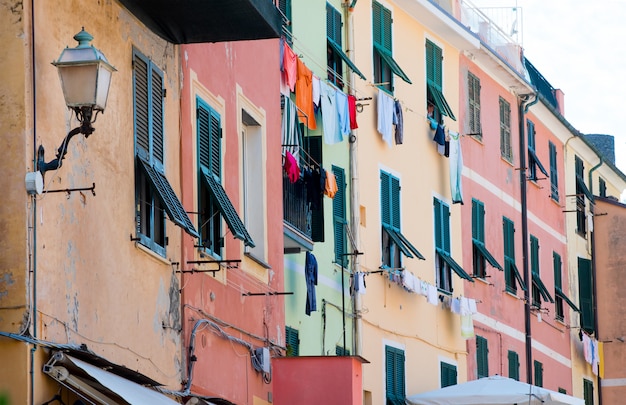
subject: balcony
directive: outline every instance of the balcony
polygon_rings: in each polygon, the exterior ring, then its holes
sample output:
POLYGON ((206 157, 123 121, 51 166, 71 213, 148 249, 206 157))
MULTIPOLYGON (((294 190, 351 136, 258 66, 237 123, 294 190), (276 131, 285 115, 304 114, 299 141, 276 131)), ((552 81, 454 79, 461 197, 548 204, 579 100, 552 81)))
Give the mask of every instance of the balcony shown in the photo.
POLYGON ((167 41, 176 44, 211 42, 217 42, 279 38, 281 34, 282 19, 279 10, 271 0, 120 0, 121 4, 125 7, 149 29, 167 41))
POLYGON ((284 222, 284 249, 285 253, 298 253, 304 250, 311 251, 313 248, 312 233, 312 214, 307 201, 307 191, 305 185, 302 181, 291 183, 286 174, 283 174, 283 200, 284 222))

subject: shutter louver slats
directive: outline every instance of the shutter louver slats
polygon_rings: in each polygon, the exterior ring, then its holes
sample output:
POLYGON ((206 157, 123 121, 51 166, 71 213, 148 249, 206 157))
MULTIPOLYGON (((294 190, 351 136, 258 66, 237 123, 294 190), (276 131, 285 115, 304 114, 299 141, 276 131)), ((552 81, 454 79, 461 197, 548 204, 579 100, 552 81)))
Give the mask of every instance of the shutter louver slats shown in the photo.
POLYGON ((160 73, 153 68, 151 75, 151 95, 152 109, 152 123, 151 127, 152 133, 152 157, 159 162, 164 163, 164 138, 163 105, 163 81, 160 73))
POLYGON ((142 59, 135 56, 133 63, 134 81, 135 87, 134 91, 135 113, 135 127, 137 148, 143 149, 143 151, 147 158, 150 152, 149 114, 148 71, 148 64, 142 59))

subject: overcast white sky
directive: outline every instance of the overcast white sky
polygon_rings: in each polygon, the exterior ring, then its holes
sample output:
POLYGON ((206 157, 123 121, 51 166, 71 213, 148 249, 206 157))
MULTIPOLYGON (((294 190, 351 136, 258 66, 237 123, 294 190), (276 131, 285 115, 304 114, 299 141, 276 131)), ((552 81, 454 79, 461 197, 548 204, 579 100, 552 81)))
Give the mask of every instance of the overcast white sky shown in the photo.
POLYGON ((523 44, 525 56, 555 88, 560 88, 565 94, 565 118, 582 133, 610 134, 615 136, 616 166, 626 174, 626 130, 623 126, 626 109, 626 0, 471 0, 476 6, 521 7, 523 20, 520 40, 523 44))

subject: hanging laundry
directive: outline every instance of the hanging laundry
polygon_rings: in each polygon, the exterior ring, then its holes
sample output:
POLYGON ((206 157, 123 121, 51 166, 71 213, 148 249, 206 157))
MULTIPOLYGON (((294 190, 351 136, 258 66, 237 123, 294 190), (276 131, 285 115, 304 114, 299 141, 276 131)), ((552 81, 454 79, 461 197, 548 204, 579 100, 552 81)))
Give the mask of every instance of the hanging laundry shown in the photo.
POLYGON ((310 316, 310 313, 317 310, 316 299, 316 293, 315 286, 317 285, 318 277, 318 266, 317 261, 314 255, 307 250, 305 261, 305 279, 307 290, 306 302, 305 309, 305 313, 310 316))
POLYGON ((458 298, 454 298, 451 303, 450 308, 451 312, 455 314, 460 315, 460 299, 458 298))
POLYGON ((462 178, 463 160, 461 149, 460 134, 449 130, 450 142, 449 141, 450 149, 449 153, 450 175, 450 183, 452 202, 453 204, 458 203, 463 204, 462 178))
POLYGON ((429 122, 431 130, 436 130, 439 124, 438 123, 434 118, 430 117, 428 117, 429 122))
POLYGON ((287 43, 283 40, 283 71, 286 82, 291 92, 295 91, 295 87, 297 76, 297 61, 299 60, 297 56, 287 43))
POLYGON ((429 284, 428 287, 427 298, 427 302, 433 305, 438 306, 438 294, 437 287, 434 286, 429 284))
POLYGON ((295 183, 299 179, 300 175, 300 171, 295 159, 290 152, 286 151, 284 158, 284 163, 283 167, 288 176, 290 183, 295 183))
POLYGON ((356 118, 357 111, 356 110, 356 97, 353 95, 348 95, 348 105, 350 121, 350 128, 353 129, 357 129, 358 127, 357 121, 356 118))
POLYGON ((324 142, 329 145, 335 144, 342 141, 341 135, 337 121, 338 117, 336 105, 337 99, 336 94, 337 90, 332 86, 322 81, 320 83, 320 87, 322 123, 324 138, 324 142))
POLYGON ((377 130, 381 134, 384 141, 391 147, 392 145, 393 114, 394 106, 394 99, 382 90, 378 89, 377 106, 378 119, 377 130))
POLYGON ((320 107, 320 98, 321 94, 320 83, 320 78, 313 74, 312 79, 312 100, 314 105, 318 108, 320 107))
POLYGON ((405 290, 411 292, 415 292, 415 276, 407 270, 403 270, 402 273, 402 285, 405 290))
POLYGON ((403 144, 403 114, 402 107, 400 101, 396 100, 394 102, 394 107, 393 124, 395 124, 395 144, 403 144))
POLYGON ((478 313, 477 308, 477 303, 475 299, 470 299, 472 298, 468 299, 468 306, 470 314, 474 315, 478 313))
POLYGON ((588 364, 592 364, 592 353, 591 340, 587 334, 583 333, 582 335, 582 339, 584 358, 588 364))
POLYGON ((429 284, 425 281, 420 281, 420 289, 416 292, 419 294, 426 297, 428 296, 429 286, 429 284))
MULTIPOLYGON (((280 65, 280 93, 288 97, 290 95, 291 91, 287 82, 285 75, 284 63, 285 45, 285 38, 281 36, 280 43, 280 53, 279 59, 280 65)), ((294 84, 295 86, 295 81, 294 84)))
POLYGON ((324 194, 333 199, 338 189, 335 176, 334 175, 332 171, 326 171, 326 178, 325 185, 324 194))
POLYGON ((466 339, 474 337, 474 331, 472 315, 472 310, 470 304, 470 300, 465 297, 461 297, 460 300, 461 329, 461 336, 466 339))
POLYGON ((596 376, 598 375, 599 367, 599 355, 598 342, 595 338, 591 341, 592 343, 592 361, 591 363, 592 367, 592 371, 596 376))
POLYGON ((435 132, 433 140, 439 145, 445 145, 445 128, 440 124, 438 124, 436 129, 435 132))
POLYGON ((342 139, 350 134, 350 121, 347 95, 341 91, 336 91, 336 103, 338 118, 338 126, 340 134, 342 139))
POLYGON ((362 295, 366 293, 365 273, 361 272, 356 272, 354 275, 354 284, 355 288, 354 289, 357 293, 362 295))
POLYGON ((295 105, 289 97, 284 97, 284 106, 281 124, 281 141, 284 146, 284 151, 289 151, 298 163, 300 160, 300 155, 299 151, 301 143, 301 132, 297 117, 297 110, 295 105))
POLYGON ((312 98, 313 98, 312 93, 312 71, 299 59, 297 59, 297 77, 295 86, 296 100, 296 105, 307 117, 300 116, 300 122, 304 123, 309 129, 313 130, 317 128, 312 98))

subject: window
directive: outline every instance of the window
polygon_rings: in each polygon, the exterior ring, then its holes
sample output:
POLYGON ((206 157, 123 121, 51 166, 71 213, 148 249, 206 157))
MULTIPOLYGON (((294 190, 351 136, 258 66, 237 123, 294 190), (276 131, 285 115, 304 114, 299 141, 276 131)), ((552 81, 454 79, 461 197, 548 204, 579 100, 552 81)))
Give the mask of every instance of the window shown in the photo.
POLYGON ((472 73, 468 72, 467 78, 468 82, 468 105, 469 127, 469 135, 473 135, 475 139, 482 140, 482 132, 480 114, 480 80, 472 73))
POLYGON ((327 3, 326 5, 327 19, 327 62, 328 80, 339 88, 343 88, 343 63, 345 62, 348 67, 364 80, 367 78, 363 75, 350 59, 342 50, 342 17, 340 12, 327 3))
POLYGON ((509 103, 501 97, 499 98, 500 134, 500 142, 501 156, 507 161, 511 163, 513 162, 513 156, 511 134, 511 108, 509 103))
POLYGON ((475 277, 486 278, 486 262, 489 262, 490 265, 500 270, 504 270, 502 268, 487 249, 485 243, 484 217, 485 213, 484 204, 480 201, 472 198, 472 231, 473 253, 473 273, 475 277))
POLYGON ((539 254, 539 243, 537 237, 530 235, 531 255, 531 262, 532 284, 532 305, 538 308, 541 308, 542 299, 553 303, 554 301, 541 279, 540 277, 539 254))
POLYGON ((559 202, 558 179, 557 156, 557 152, 555 144, 549 141, 550 165, 550 171, 551 193, 551 198, 555 201, 559 202))
POLYGON ((375 1, 372 1, 373 39, 374 82, 382 89, 393 94, 393 74, 398 76, 411 85, 410 80, 393 58, 392 47, 392 24, 391 11, 375 1))
POLYGON ((381 171, 380 176, 381 202, 381 218, 382 262, 383 266, 396 269, 402 267, 401 253, 410 258, 416 257, 423 260, 425 259, 421 254, 408 240, 401 232, 400 187, 400 183, 399 179, 386 172, 381 171))
POLYGON ((347 261, 348 257, 344 254, 347 253, 347 242, 346 227, 347 223, 346 216, 346 204, 345 195, 346 185, 344 169, 332 165, 332 171, 335 177, 337 185, 337 191, 333 199, 333 216, 334 238, 334 242, 335 262, 343 266, 347 266, 347 261))
POLYGON ((436 198, 434 198, 435 241, 436 255, 437 258, 436 263, 437 273, 436 275, 437 287, 443 291, 452 292, 451 271, 453 271, 460 277, 472 282, 474 281, 451 256, 450 251, 450 216, 449 207, 444 203, 436 198))
POLYGON ((426 65, 427 87, 427 95, 428 115, 435 119, 436 121, 441 123, 442 116, 447 116, 453 120, 457 120, 456 119, 448 103, 443 94, 443 83, 442 79, 443 73, 442 63, 443 57, 442 49, 429 40, 426 40, 426 65))
POLYGON ((562 284, 562 262, 561 257, 558 253, 554 252, 553 253, 554 277, 555 281, 555 310, 557 319, 563 321, 564 319, 564 307, 563 302, 567 303, 574 311, 579 312, 581 311, 578 308, 566 295, 563 291, 562 284))
POLYGON ((586 238, 587 225, 585 196, 589 201, 593 201, 593 196, 585 184, 584 179, 584 165, 582 160, 577 156, 575 156, 576 196, 577 226, 577 233, 586 238))
POLYGON ((336 346, 336 350, 335 354, 338 356, 350 356, 350 350, 348 349, 346 349, 340 346, 336 346))
POLYGON ((517 291, 517 284, 519 284, 525 292, 526 288, 524 282, 515 263, 515 255, 514 224, 510 219, 503 217, 504 258, 506 291, 516 295, 517 291))
POLYGON ((292 13, 291 0, 279 0, 279 9, 283 16, 283 21, 284 31, 285 29, 287 34, 285 37, 287 43, 291 46, 293 42, 292 37, 292 13))
POLYGON ((445 362, 440 362, 440 368, 441 388, 444 388, 448 386, 457 385, 457 370, 456 366, 445 362))
POLYGON ((136 230, 138 242, 164 257, 167 242, 164 211, 170 220, 194 237, 199 237, 190 219, 164 174, 164 157, 163 74, 150 60, 135 50, 133 56, 133 91, 134 113, 135 163, 136 230))
POLYGON ((520 367, 519 359, 519 355, 514 351, 509 350, 508 353, 508 360, 509 378, 519 381, 519 365, 520 367))
POLYGON ((529 173, 528 178, 532 181, 538 181, 537 172, 537 167, 547 178, 548 174, 547 171, 539 160, 536 153, 535 130, 534 124, 531 120, 527 120, 527 128, 528 150, 528 167, 529 173))
POLYGON ((593 333, 595 329, 594 324, 593 291, 592 264, 590 260, 582 258, 578 258, 578 270, 579 292, 579 297, 581 317, 581 327, 589 333, 593 333))
MULTIPOLYGON (((311 238, 313 242, 324 242, 325 238, 324 231, 324 215, 323 202, 322 198, 314 198, 310 195, 311 205, 310 203, 311 219, 311 238)), ((307 146, 308 153, 312 160, 320 165, 323 163, 322 146, 322 135, 318 136, 308 136, 304 138, 305 145, 307 146)), ((314 169, 318 172, 319 168, 314 169)))
POLYGON ((285 328, 285 341, 287 350, 286 356, 299 356, 299 334, 298 330, 287 326, 285 328))
POLYGON ((404 405, 406 396, 405 391, 405 358, 404 351, 390 346, 385 346, 386 374, 386 405, 404 405))
POLYGON ((262 126, 244 110, 242 110, 242 162, 243 184, 243 200, 244 204, 243 213, 245 227, 255 242, 254 246, 245 245, 245 251, 258 260, 265 261, 265 242, 266 238, 265 221, 266 204, 265 197, 265 157, 263 151, 264 140, 262 126))
POLYGON ((538 387, 543 387, 543 367, 542 363, 536 360, 534 360, 534 385, 538 387))
POLYGON ((221 137, 222 133, 220 115, 202 100, 198 98, 196 106, 197 119, 198 187, 198 205, 199 211, 198 220, 200 232, 200 243, 207 252, 217 257, 221 257, 223 244, 222 218, 225 220, 233 236, 243 241, 247 247, 255 248, 255 244, 240 218, 221 184, 221 137))
POLYGON ((583 379, 583 395, 585 403, 585 405, 594 405, 594 403, 593 382, 589 380, 585 379, 583 379))
POLYGON ((488 342, 486 338, 476 335, 476 351, 477 373, 477 378, 487 377, 489 376, 488 357, 488 342))
POLYGON ((605 179, 599 178, 599 195, 602 197, 606 197, 607 195, 607 191, 605 179))

